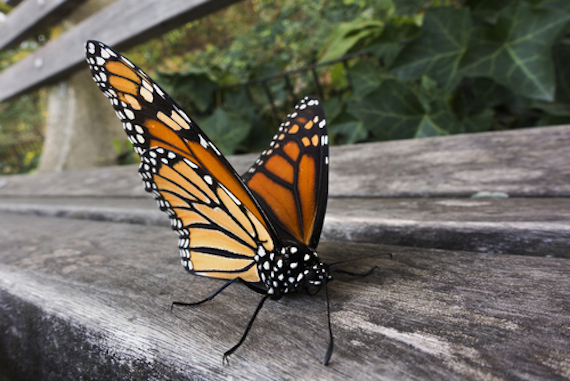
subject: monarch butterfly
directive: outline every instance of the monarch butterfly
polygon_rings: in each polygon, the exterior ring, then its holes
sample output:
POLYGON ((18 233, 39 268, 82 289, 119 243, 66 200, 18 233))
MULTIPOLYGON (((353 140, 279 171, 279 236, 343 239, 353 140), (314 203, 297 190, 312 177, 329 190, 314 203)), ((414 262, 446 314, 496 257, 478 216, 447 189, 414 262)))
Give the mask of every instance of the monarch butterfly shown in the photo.
MULTIPOLYGON (((139 172, 147 191, 154 196, 160 209, 169 215, 172 227, 179 235, 179 246, 182 265, 193 274, 229 280, 210 297, 196 303, 173 302, 173 305, 196 305, 211 299, 235 281, 240 281, 263 296, 240 341, 224 354, 224 360, 242 344, 264 302, 269 298, 278 300, 285 294, 315 286, 323 286, 331 279, 329 267, 320 260, 316 252, 325 214, 328 192, 328 136, 323 108, 316 98, 306 97, 299 102, 281 125, 269 146, 241 178, 208 137, 150 77, 126 58, 101 42, 87 41, 85 45, 86 59, 94 80, 114 108, 135 150, 141 157, 139 172)), ((327 291, 328 326, 330 338, 324 364, 328 363, 333 347, 327 291)))

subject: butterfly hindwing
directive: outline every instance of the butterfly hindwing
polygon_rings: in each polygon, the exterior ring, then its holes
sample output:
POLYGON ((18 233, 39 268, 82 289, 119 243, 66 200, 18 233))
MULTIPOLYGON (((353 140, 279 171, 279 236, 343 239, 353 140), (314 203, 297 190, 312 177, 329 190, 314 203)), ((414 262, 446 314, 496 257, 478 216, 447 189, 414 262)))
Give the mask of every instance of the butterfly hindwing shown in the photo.
POLYGON ((281 236, 286 236, 303 243, 313 250, 317 247, 323 223, 326 207, 328 191, 328 135, 323 108, 316 98, 304 97, 280 126, 269 147, 242 177, 265 211, 270 221, 281 236))
POLYGON ((177 153, 159 147, 150 149, 143 154, 139 172, 145 184, 145 189, 154 196, 161 210, 170 215, 172 228, 179 233, 179 247, 183 266, 191 272, 216 278, 231 279, 238 277, 248 282, 260 282, 255 255, 273 250, 273 241, 262 224, 235 196, 207 171, 177 153))

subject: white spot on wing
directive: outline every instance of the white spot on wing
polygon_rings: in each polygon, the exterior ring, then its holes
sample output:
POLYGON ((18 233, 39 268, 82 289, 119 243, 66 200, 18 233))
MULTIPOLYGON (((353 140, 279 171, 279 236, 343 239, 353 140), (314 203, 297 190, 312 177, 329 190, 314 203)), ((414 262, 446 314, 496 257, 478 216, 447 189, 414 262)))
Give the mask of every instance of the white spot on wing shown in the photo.
POLYGON ((200 143, 204 148, 208 148, 208 144, 206 140, 201 136, 203 135, 199 135, 200 143))
POLYGON ((221 184, 219 184, 220 186, 228 195, 237 205, 241 205, 241 202, 234 196, 232 192, 231 192, 225 187, 221 184))
POLYGON ((215 151, 218 156, 221 156, 221 154, 215 145, 210 141, 209 144, 211 148, 215 151))

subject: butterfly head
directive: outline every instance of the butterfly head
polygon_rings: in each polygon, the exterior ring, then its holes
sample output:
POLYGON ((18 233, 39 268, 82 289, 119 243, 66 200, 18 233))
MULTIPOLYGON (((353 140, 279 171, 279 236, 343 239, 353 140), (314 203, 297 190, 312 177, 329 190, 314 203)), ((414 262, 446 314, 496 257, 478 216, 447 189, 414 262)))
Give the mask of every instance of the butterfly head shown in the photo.
POLYGON ((328 266, 319 260, 317 253, 304 246, 294 244, 289 246, 284 247, 279 251, 275 251, 264 257, 258 262, 258 267, 262 280, 265 284, 270 295, 274 299, 278 299, 287 293, 308 288, 311 286, 320 286, 325 282, 333 278, 329 275, 328 266))

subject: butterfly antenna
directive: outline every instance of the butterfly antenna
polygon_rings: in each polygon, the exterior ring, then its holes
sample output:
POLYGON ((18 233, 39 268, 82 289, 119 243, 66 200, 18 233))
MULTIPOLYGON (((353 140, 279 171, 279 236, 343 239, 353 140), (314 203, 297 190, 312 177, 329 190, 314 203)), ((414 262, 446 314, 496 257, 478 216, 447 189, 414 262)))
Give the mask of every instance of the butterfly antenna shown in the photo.
POLYGON ((239 280, 239 278, 235 278, 226 283, 210 296, 200 301, 191 303, 174 301, 171 305, 171 313, 172 311, 174 306, 195 306, 211 300, 220 293, 226 288, 233 283, 238 280, 239 280))
POLYGON ((229 364, 228 357, 243 344, 249 331, 250 330, 257 315, 261 309, 265 301, 268 299, 269 295, 265 294, 259 303, 244 332, 239 342, 227 351, 224 353, 222 361, 223 363, 225 362, 229 364))
POLYGON ((327 365, 329 361, 333 351, 334 345, 333 333, 332 332, 330 317, 330 306, 328 292, 327 282, 325 280, 324 285, 326 298, 327 312, 327 320, 328 324, 329 336, 330 337, 328 347, 323 361, 323 365, 327 365))

